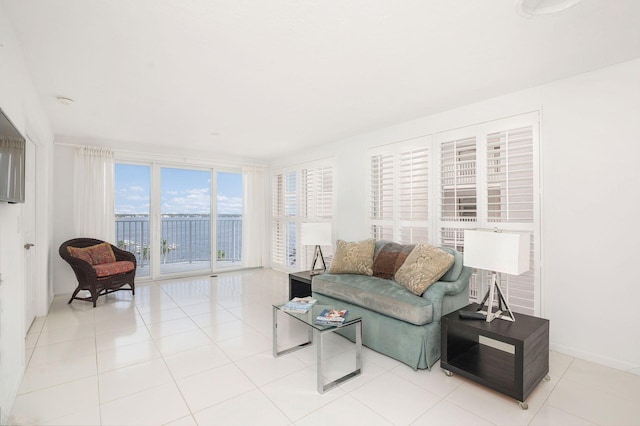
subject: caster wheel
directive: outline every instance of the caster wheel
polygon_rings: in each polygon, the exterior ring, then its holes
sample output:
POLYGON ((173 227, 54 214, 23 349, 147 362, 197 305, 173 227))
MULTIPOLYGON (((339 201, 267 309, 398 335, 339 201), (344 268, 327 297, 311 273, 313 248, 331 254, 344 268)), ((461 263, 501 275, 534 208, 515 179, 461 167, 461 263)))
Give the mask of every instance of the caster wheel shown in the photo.
POLYGON ((447 370, 443 370, 446 376, 448 377, 452 377, 453 375, 453 373, 451 371, 447 370))
POLYGON ((551 380, 550 375, 546 375, 543 379, 544 381, 549 382, 551 380))
POLYGON ((528 408, 528 404, 525 402, 519 402, 519 407, 523 410, 527 410, 528 408))

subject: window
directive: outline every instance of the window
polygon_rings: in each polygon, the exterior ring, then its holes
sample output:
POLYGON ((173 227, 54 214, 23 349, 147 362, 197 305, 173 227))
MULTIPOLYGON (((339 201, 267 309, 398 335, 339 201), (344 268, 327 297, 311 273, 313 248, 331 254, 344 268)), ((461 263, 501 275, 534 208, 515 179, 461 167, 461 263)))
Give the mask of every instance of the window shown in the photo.
POLYGON ((430 138, 420 138, 409 141, 372 149, 369 153, 369 220, 370 234, 373 238, 399 242, 408 244, 428 240, 429 232, 429 162, 430 138))
POLYGON ((164 166, 155 163, 146 165, 136 164, 116 163, 114 192, 116 239, 118 246, 135 254, 137 258, 138 276, 156 277, 161 275, 200 271, 211 271, 213 267, 218 269, 242 265, 242 173, 230 171, 219 172, 210 168, 188 169, 164 166), (216 220, 212 222, 212 212, 216 213, 216 220))
MULTIPOLYGON (((369 168, 368 184, 369 222, 370 234, 373 238, 395 241, 406 244, 423 241, 464 251, 464 229, 497 228, 502 230, 527 231, 532 234, 530 271, 519 276, 502 276, 503 287, 512 310, 530 314, 538 314, 539 261, 538 176, 538 114, 533 113, 463 128, 370 149, 368 154, 369 168)), ((473 274, 470 283, 470 300, 479 301, 484 296, 488 277, 482 272, 473 274)))
MULTIPOLYGON (((437 237, 434 243, 464 251, 464 229, 483 228, 531 232, 532 238, 530 258, 531 270, 519 276, 502 275, 502 289, 506 291, 506 298, 512 310, 528 314, 537 314, 538 275, 539 235, 536 219, 537 203, 537 114, 529 114, 444 133, 436 135, 436 149, 439 155, 438 172, 440 195, 438 202, 437 237)), ((470 280, 470 299, 477 302, 484 296, 489 276, 485 271, 476 271, 470 280)))
MULTIPOLYGON (((333 165, 328 161, 300 165, 296 167, 274 173, 272 177, 272 263, 274 267, 280 267, 286 269, 305 269, 310 267, 312 259, 314 247, 304 247, 299 244, 300 224, 306 222, 333 222, 334 193, 333 188, 333 165)), ((332 254, 332 248, 322 248, 328 264, 332 254)))

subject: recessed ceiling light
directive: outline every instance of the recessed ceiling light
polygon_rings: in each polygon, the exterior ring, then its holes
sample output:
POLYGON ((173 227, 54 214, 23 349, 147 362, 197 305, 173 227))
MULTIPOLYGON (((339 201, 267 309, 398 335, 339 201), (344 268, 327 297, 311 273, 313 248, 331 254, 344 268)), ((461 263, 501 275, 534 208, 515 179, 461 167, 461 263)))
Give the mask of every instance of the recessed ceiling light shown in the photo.
POLYGON ((516 11, 522 16, 530 18, 542 15, 550 15, 559 13, 577 4, 583 0, 517 0, 516 11))
POLYGON ((56 100, 60 103, 64 105, 70 105, 74 103, 74 101, 72 98, 61 96, 56 96, 56 100))
POLYGON ((221 134, 218 132, 210 132, 210 136, 218 136, 221 134))

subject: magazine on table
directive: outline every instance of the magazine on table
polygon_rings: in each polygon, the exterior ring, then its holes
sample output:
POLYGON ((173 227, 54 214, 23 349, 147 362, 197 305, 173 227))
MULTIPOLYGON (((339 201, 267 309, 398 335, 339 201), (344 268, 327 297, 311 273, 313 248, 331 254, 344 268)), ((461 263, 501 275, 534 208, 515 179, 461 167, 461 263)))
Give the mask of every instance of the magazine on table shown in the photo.
POLYGON ((337 309, 327 308, 322 311, 320 315, 315 319, 315 324, 321 325, 334 325, 338 326, 344 323, 348 315, 348 310, 344 309, 337 309))
POLYGON ((313 305, 317 300, 309 296, 305 297, 295 297, 280 308, 284 311, 295 313, 305 313, 309 311, 313 305))

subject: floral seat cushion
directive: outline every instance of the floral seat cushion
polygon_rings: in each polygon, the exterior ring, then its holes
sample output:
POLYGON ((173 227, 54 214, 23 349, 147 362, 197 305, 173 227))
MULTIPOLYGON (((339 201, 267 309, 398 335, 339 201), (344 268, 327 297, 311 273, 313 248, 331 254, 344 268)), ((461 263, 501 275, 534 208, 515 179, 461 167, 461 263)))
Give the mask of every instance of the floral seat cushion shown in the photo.
POLYGON ((98 278, 110 276, 129 272, 133 270, 134 266, 133 262, 129 261, 115 261, 117 262, 105 263, 92 266, 96 272, 98 278))

